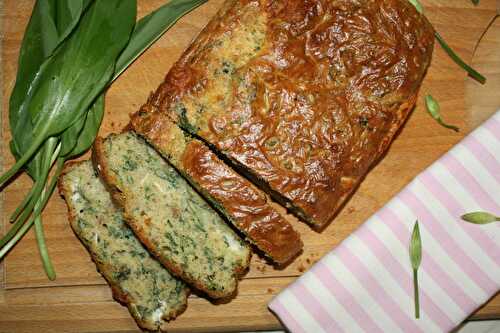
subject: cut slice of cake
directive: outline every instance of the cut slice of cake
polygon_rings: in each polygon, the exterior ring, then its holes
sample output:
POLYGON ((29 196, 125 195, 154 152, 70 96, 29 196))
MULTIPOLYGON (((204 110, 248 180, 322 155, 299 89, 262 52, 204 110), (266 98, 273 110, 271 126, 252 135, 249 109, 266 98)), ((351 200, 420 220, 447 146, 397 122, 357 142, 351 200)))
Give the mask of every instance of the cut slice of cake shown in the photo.
POLYGON ((113 297, 118 301, 126 305, 139 327, 150 330, 158 330, 169 320, 174 318, 186 309, 189 290, 184 282, 174 277, 155 259, 147 251, 125 223, 121 211, 114 206, 109 193, 95 173, 91 161, 86 161, 67 164, 59 181, 59 189, 61 194, 66 200, 69 213, 70 225, 77 236, 89 252, 99 271, 104 277, 112 289, 113 297))
POLYGON ((300 236, 293 228, 268 202, 266 197, 248 181, 218 158, 205 144, 185 133, 172 122, 167 119, 160 121, 153 116, 150 122, 145 115, 134 129, 148 140, 195 188, 238 229, 244 234, 247 240, 278 265, 286 264, 300 252, 302 248, 300 236))
POLYGON ((141 138, 130 131, 115 135, 111 135, 105 139, 98 138, 94 146, 93 157, 98 172, 109 188, 115 201, 123 208, 126 220, 136 235, 148 249, 162 263, 175 275, 213 298, 231 297, 236 291, 238 278, 247 270, 251 254, 250 249, 174 168, 170 165, 150 146, 141 138))

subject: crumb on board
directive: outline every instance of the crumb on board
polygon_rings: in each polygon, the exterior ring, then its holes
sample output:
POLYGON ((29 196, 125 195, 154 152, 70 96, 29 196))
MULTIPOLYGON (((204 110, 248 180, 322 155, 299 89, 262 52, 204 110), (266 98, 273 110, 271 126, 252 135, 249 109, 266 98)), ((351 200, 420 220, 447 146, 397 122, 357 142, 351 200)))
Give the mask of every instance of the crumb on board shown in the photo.
POLYGON ((263 273, 265 273, 266 269, 266 266, 264 265, 260 266, 257 266, 257 270, 263 273))

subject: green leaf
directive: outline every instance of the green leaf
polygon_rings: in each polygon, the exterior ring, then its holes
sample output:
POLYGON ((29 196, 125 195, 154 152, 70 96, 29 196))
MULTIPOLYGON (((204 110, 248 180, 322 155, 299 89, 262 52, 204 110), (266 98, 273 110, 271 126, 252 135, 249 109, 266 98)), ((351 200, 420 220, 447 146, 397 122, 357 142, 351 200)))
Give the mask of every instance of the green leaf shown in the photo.
POLYGON ((465 221, 476 224, 487 224, 500 221, 500 217, 493 214, 487 212, 477 211, 478 212, 473 212, 462 215, 461 218, 465 221))
MULTIPOLYGON (((172 0, 166 4, 139 20, 136 24, 129 42, 117 61, 112 81, 114 80, 148 48, 158 39, 174 24, 183 16, 206 1, 207 0, 172 0)), ((104 100, 102 95, 90 109, 86 119, 85 125, 78 137, 77 144, 66 158, 71 158, 81 154, 90 148, 96 137, 102 121, 104 113, 104 100)), ((61 154, 66 157, 66 152, 61 154)))
POLYGON ((83 115, 94 100, 108 83, 114 70, 116 59, 129 40, 132 29, 135 23, 136 9, 136 4, 135 0, 122 1, 118 0, 97 0, 85 14, 76 31, 54 54, 40 74, 40 85, 33 97, 30 110, 34 124, 35 132, 41 131, 46 132, 48 136, 58 134, 73 124, 83 115))
POLYGON ((135 60, 158 39, 173 25, 183 16, 207 1, 205 0, 171 0, 166 4, 154 11, 137 22, 133 32, 129 43, 117 61, 116 68, 113 79, 114 80, 135 60))
POLYGON ((65 156, 69 154, 73 150, 77 143, 78 138, 84 127, 86 122, 87 114, 83 114, 75 123, 68 128, 60 135, 62 144, 61 153, 60 151, 61 156, 65 156))
POLYGON ((410 243, 409 251, 411 264, 413 269, 416 270, 418 269, 421 263, 422 257, 422 247, 420 234, 418 221, 416 221, 413 230, 410 243))
POLYGON ((411 237, 409 248, 409 252, 410 260, 413 271, 414 294, 415 310, 415 317, 418 319, 420 316, 419 288, 418 285, 418 270, 420 266, 422 259, 422 246, 420 234, 418 221, 416 221, 413 230, 411 237))
POLYGON ((479 0, 472 0, 472 1, 474 5, 478 5, 479 4, 479 0))
POLYGON ((419 1, 420 0, 408 0, 417 10, 418 12, 422 14, 423 12, 423 7, 419 1))
POLYGON ((43 62, 53 53, 56 48, 74 28, 78 22, 83 11, 90 0, 85 0, 85 5, 82 0, 38 0, 34 6, 32 14, 24 35, 20 51, 18 62, 18 70, 15 85, 10 97, 9 104, 9 115, 10 127, 19 152, 25 150, 21 148, 22 138, 31 138, 27 126, 26 119, 19 121, 22 117, 21 114, 21 105, 27 103, 31 94, 27 92, 34 90, 35 77, 38 73, 43 62), (56 12, 58 16, 65 18, 63 22, 59 22, 56 16, 56 12))
POLYGON ((104 95, 102 94, 96 101, 93 105, 89 110, 87 114, 84 126, 77 139, 76 145, 74 146, 72 150, 65 158, 68 159, 79 155, 87 151, 92 145, 96 137, 100 127, 104 114, 104 95))
POLYGON ((452 59, 453 61, 466 71, 467 71, 469 75, 477 81, 482 84, 486 84, 486 78, 470 66, 463 61, 451 48, 444 40, 440 34, 436 31, 435 32, 435 36, 439 43, 445 51, 452 59))
MULTIPOLYGON (((44 60, 51 55, 58 42, 58 34, 53 15, 55 11, 54 0, 38 0, 34 6, 31 17, 25 32, 19 53, 18 64, 18 70, 16 79, 16 83, 12 92, 9 103, 10 110, 18 110, 26 97, 30 85, 44 60)), ((11 127, 16 123, 16 119, 9 115, 11 127)))
POLYGON ((0 178, 0 186, 21 168, 33 155, 45 139, 53 135, 57 135, 69 127, 80 118, 108 83, 114 70, 116 59, 128 41, 135 22, 136 8, 136 0, 123 1, 117 0, 96 0, 86 12, 76 30, 62 46, 55 51, 54 55, 47 59, 40 69, 39 84, 33 94, 28 107, 34 125, 33 132, 37 134, 32 139, 31 144, 14 166, 0 178))
POLYGON ((82 14, 85 11, 92 1, 93 0, 56 0, 56 13, 57 13, 55 21, 58 32, 59 38, 59 44, 72 32, 76 25, 79 21, 82 14))
POLYGON ((446 128, 451 129, 457 132, 459 132, 460 129, 456 126, 445 123, 442 119, 440 113, 440 106, 438 102, 430 95, 429 94, 425 96, 425 100, 426 106, 428 112, 431 116, 434 119, 442 126, 446 128))

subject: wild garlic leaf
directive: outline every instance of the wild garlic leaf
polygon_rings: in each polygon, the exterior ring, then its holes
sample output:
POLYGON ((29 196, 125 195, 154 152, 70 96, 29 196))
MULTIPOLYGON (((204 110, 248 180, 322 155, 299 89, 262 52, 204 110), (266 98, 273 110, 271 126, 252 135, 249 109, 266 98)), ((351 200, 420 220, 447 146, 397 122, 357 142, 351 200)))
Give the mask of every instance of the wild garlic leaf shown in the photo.
POLYGON ((471 223, 483 225, 481 224, 487 224, 495 222, 500 222, 500 216, 497 216, 488 212, 478 211, 477 212, 473 212, 462 215, 461 218, 465 221, 471 223))
MULTIPOLYGON (((56 48, 76 26, 85 7, 82 0, 39 0, 35 2, 32 14, 24 35, 20 50, 18 62, 18 70, 16 78, 16 82, 9 101, 9 111, 14 114, 26 98, 27 93, 43 62, 53 53, 56 48), (64 22, 57 22, 56 12, 58 16, 65 17, 64 22), (65 6, 71 7, 71 12, 63 11, 65 6)), ((10 114, 9 116, 10 124, 15 123, 16 118, 12 119, 10 114)))
POLYGON ((117 61, 116 67, 113 79, 114 80, 134 61, 184 15, 206 2, 208 0, 172 0, 149 14, 138 21, 132 33, 129 43, 120 56, 117 61))
POLYGON ((418 270, 420 266, 422 259, 422 245, 419 228, 418 220, 416 220, 410 240, 409 251, 410 260, 413 272, 414 296, 415 318, 419 319, 420 315, 419 289, 418 282, 418 270))
POLYGON ((446 128, 451 129, 457 132, 459 132, 459 128, 456 126, 448 124, 443 121, 441 116, 440 113, 440 106, 438 102, 429 94, 425 96, 425 100, 426 106, 428 112, 431 116, 434 119, 442 126, 446 128))
POLYGON ((104 94, 101 94, 97 100, 94 103, 87 113, 84 126, 77 138, 76 144, 71 151, 67 156, 65 155, 66 159, 72 158, 79 155, 83 153, 89 149, 93 143, 96 137, 100 127, 104 114, 104 94))
MULTIPOLYGON (((10 144, 11 150, 17 161, 30 149, 35 134, 28 106, 40 82, 40 72, 46 61, 63 41, 74 29, 78 23, 83 12, 91 0, 39 0, 35 2, 32 14, 24 35, 19 55, 16 82, 9 101, 9 122, 12 135, 12 140, 10 144), (63 22, 58 22, 58 17, 65 17, 63 22)), ((24 167, 33 179, 36 168, 32 162, 28 162, 24 167)))
POLYGON ((408 0, 417 10, 418 12, 422 14, 423 12, 423 7, 421 3, 420 4, 419 0, 408 0))
POLYGON ((114 70, 116 59, 126 45, 135 22, 136 10, 136 0, 123 1, 115 0, 96 0, 84 15, 77 29, 63 45, 54 54, 49 60, 46 67, 41 73, 41 84, 33 97, 31 110, 35 132, 46 130, 49 135, 58 134, 70 126, 81 117, 107 84, 114 70))
POLYGON ((82 14, 85 11, 92 1, 93 0, 56 0, 56 14, 55 21, 59 36, 59 44, 73 31, 79 21, 82 14))
POLYGON ((422 257, 422 246, 419 228, 419 226, 418 219, 415 223, 412 234, 410 244, 409 251, 410 255, 410 259, 412 266, 413 269, 416 270, 418 269, 421 263, 422 257))
MULTIPOLYGON (((112 80, 113 81, 146 50, 168 30, 174 24, 183 16, 206 1, 207 0, 172 0, 141 19, 137 22, 127 45, 118 59, 115 68, 112 80)), ((80 154, 88 150, 93 143, 98 132, 104 113, 104 99, 102 94, 91 107, 86 117, 84 128, 75 127, 72 132, 74 132, 79 129, 81 130, 76 138, 76 144, 70 154, 66 150, 61 154, 67 158, 71 158, 80 154)), ((68 147, 72 142, 68 137, 68 147)))
POLYGON ((135 23, 136 11, 136 0, 123 1, 117 0, 96 0, 85 13, 78 27, 65 43, 42 65, 39 77, 40 82, 29 103, 29 110, 33 123, 33 133, 37 134, 32 138, 31 145, 13 167, 6 172, 0 179, 0 185, 10 178, 28 161, 47 138, 60 133, 77 121, 87 111, 91 104, 108 83, 114 71, 116 59, 127 43, 135 23))

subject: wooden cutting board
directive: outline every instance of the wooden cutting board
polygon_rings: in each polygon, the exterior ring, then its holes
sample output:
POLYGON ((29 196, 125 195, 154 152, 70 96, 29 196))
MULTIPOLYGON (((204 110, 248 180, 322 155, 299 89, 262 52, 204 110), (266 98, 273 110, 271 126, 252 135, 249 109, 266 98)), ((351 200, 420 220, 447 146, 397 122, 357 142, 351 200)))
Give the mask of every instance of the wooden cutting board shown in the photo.
MULTIPOLYGON (((500 106, 500 26, 498 22, 491 27, 496 33, 486 34, 477 52, 476 65, 489 75, 488 85, 481 86, 471 80, 436 46, 433 61, 422 88, 418 105, 385 157, 370 173, 336 219, 320 235, 290 216, 291 223, 301 232, 305 245, 304 253, 285 269, 277 270, 255 255, 250 270, 241 283, 237 297, 227 304, 215 305, 204 299, 191 296, 187 312, 170 324, 171 332, 209 332, 278 329, 282 324, 266 309, 269 300, 321 257, 334 247, 381 207, 416 175, 439 157, 500 106), (426 114, 421 97, 429 91, 441 102, 445 119, 461 128, 460 134, 447 130, 439 126, 426 114)), ((44 213, 45 232, 49 249, 57 274, 55 282, 48 281, 41 267, 34 234, 30 231, 1 264, 0 269, 0 332, 134 332, 138 330, 126 309, 112 300, 110 291, 87 254, 69 228, 64 201, 56 193, 44 213)), ((157 87, 172 64, 217 10, 223 0, 211 0, 178 23, 119 78, 108 92, 106 100, 106 113, 101 135, 120 130, 127 122, 129 113, 136 111, 152 91, 157 87)), ((423 0, 427 15, 436 28, 445 38, 467 61, 471 61, 476 45, 495 15, 498 4, 493 0, 481 0, 481 5, 475 8, 469 0, 423 0)), ((3 111, 1 155, 4 168, 14 162, 7 147, 10 137, 7 119, 8 99, 14 83, 19 45, 33 5, 33 0, 4 0, 1 5, 2 31, 3 111)), ((30 186, 30 180, 22 174, 1 193, 1 206, 0 235, 8 228, 8 216, 30 186)), ((471 318, 500 318, 500 297, 496 296, 471 318)), ((141 0, 139 4, 139 16, 144 15, 160 5, 165 0, 141 0)))

